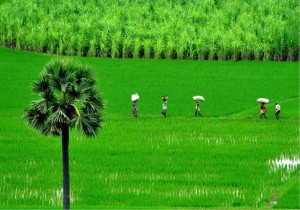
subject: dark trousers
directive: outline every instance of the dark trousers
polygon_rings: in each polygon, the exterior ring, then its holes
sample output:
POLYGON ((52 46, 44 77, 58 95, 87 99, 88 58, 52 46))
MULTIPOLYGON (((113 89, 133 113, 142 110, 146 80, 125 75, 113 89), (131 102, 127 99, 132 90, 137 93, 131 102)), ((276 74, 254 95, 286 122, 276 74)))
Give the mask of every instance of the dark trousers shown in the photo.
POLYGON ((163 108, 162 113, 164 116, 165 118, 167 115, 167 111, 168 110, 164 109, 163 108))
POLYGON ((275 112, 276 119, 279 119, 280 110, 279 110, 275 112))
POLYGON ((202 116, 199 110, 195 110, 195 116, 201 116, 202 118, 202 116))
POLYGON ((263 115, 265 119, 267 119, 266 115, 267 114, 264 113, 260 114, 260 116, 261 120, 263 115))
POLYGON ((137 109, 138 108, 133 108, 133 116, 136 117, 137 117, 138 112, 137 109))

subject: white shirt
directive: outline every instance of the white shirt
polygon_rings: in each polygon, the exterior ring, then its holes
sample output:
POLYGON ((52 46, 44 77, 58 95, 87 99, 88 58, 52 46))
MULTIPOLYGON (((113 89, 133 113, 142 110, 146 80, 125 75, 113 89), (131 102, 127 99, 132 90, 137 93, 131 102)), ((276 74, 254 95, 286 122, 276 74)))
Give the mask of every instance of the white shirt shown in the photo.
POLYGON ((280 111, 280 105, 278 103, 275 107, 276 112, 277 111, 280 111))
POLYGON ((167 101, 163 102, 162 109, 166 110, 167 108, 167 102, 165 102, 167 101))

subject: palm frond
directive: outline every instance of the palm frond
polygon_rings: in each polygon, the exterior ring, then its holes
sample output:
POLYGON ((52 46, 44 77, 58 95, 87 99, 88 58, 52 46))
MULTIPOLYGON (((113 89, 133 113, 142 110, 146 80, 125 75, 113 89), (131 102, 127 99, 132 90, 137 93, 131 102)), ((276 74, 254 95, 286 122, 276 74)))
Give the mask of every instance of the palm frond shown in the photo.
POLYGON ((87 110, 84 110, 85 113, 91 113, 95 112, 96 113, 100 113, 104 108, 104 104, 101 97, 95 95, 91 95, 93 96, 90 96, 87 100, 83 102, 83 103, 85 107, 83 108, 87 110))
POLYGON ((32 89, 33 93, 37 93, 39 94, 44 92, 47 91, 50 87, 49 81, 47 77, 45 76, 41 76, 40 79, 34 82, 33 85, 32 89))
POLYGON ((55 95, 50 88, 49 89, 42 93, 42 97, 47 103, 51 105, 54 104, 57 99, 56 99, 55 95))
POLYGON ((71 86, 68 90, 66 97, 67 97, 67 101, 71 104, 72 102, 73 104, 75 100, 80 98, 80 93, 76 90, 74 86, 71 86))
POLYGON ((43 99, 39 100, 37 100, 32 102, 32 106, 34 110, 40 111, 42 114, 43 112, 43 114, 48 112, 48 104, 47 100, 43 99))
POLYGON ((51 78, 49 82, 50 82, 50 85, 53 90, 53 91, 60 92, 61 92, 62 88, 61 85, 61 81, 59 77, 55 75, 51 75, 51 78))
POLYGON ((38 131, 39 131, 43 130, 44 127, 48 117, 48 113, 46 112, 41 112, 40 110, 36 109, 33 108, 33 109, 26 110, 25 115, 24 117, 28 125, 32 128, 38 131))
POLYGON ((75 79, 74 76, 75 71, 73 65, 72 60, 68 59, 64 59, 60 60, 58 59, 54 59, 50 61, 50 63, 45 67, 44 71, 48 76, 49 74, 49 79, 51 86, 55 90, 60 92, 61 91, 65 92, 69 85, 73 83, 75 79))
POLYGON ((94 78, 92 77, 92 73, 90 68, 86 66, 87 67, 81 68, 83 69, 78 69, 78 71, 76 71, 75 75, 77 85, 78 84, 79 84, 83 78, 90 79, 94 78))
POLYGON ((64 59, 62 65, 57 74, 57 75, 61 80, 62 84, 73 84, 74 80, 75 80, 74 75, 76 70, 76 66, 73 60, 69 59, 64 59))
POLYGON ((44 135, 48 136, 52 135, 53 136, 59 136, 61 132, 61 126, 58 124, 53 123, 55 124, 53 124, 49 122, 48 123, 47 122, 41 131, 44 135))
POLYGON ((61 125, 62 124, 69 124, 70 120, 68 116, 66 114, 64 110, 62 110, 59 106, 58 109, 50 115, 48 121, 49 123, 54 125, 55 124, 61 125))
POLYGON ((74 112, 70 112, 70 116, 71 115, 75 113, 77 114, 76 115, 80 117, 81 115, 79 108, 74 104, 70 104, 70 106, 69 110, 72 110, 74 112), (75 109, 75 112, 74 111, 75 109))
POLYGON ((95 82, 94 80, 90 80, 90 79, 83 78, 79 84, 76 89, 76 91, 78 95, 78 99, 82 101, 86 100, 86 98, 88 98, 91 92, 94 88, 93 85, 94 87, 95 82))
POLYGON ((90 137, 94 136, 97 134, 98 130, 101 126, 101 122, 100 117, 99 115, 87 114, 81 114, 81 116, 74 117, 70 122, 70 127, 75 127, 87 136, 90 137))

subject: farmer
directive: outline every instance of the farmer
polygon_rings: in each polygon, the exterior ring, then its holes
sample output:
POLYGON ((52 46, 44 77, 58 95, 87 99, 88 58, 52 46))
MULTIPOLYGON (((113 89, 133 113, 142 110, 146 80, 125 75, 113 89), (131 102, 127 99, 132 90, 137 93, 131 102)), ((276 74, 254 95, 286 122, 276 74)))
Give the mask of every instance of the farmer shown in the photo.
POLYGON ((276 102, 275 105, 275 115, 276 119, 279 119, 280 109, 281 108, 279 104, 276 102))
POLYGON ((261 103, 260 110, 260 119, 261 117, 261 120, 263 115, 265 119, 267 119, 266 114, 267 111, 264 105, 266 103, 261 103))
POLYGON ((165 95, 163 98, 162 110, 162 114, 164 115, 165 118, 167 115, 167 98, 165 95))
POLYGON ((200 112, 200 102, 198 101, 196 101, 196 107, 195 112, 195 116, 201 116, 202 117, 201 113, 200 112))
POLYGON ((137 118, 138 112, 137 101, 133 101, 133 116, 137 118))

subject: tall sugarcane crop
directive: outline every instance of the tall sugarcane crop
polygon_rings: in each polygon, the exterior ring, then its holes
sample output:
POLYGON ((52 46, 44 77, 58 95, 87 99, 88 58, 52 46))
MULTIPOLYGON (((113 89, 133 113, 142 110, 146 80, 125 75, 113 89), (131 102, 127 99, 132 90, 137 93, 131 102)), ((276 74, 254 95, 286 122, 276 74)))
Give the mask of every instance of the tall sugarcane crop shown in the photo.
POLYGON ((61 2, 50 0, 2 0, 0 4, 0 45, 19 49, 65 55, 73 55, 97 57, 128 58, 204 59, 217 60, 260 60, 293 61, 299 59, 299 5, 297 0, 269 0, 263 1, 257 0, 245 1, 235 0, 213 1, 209 0, 203 1, 193 0, 187 1, 183 0, 173 1, 148 1, 130 0, 78 1, 73 0, 61 2))

